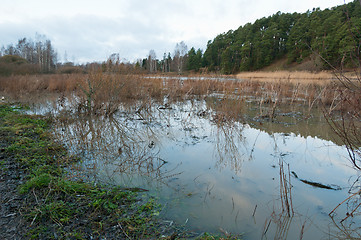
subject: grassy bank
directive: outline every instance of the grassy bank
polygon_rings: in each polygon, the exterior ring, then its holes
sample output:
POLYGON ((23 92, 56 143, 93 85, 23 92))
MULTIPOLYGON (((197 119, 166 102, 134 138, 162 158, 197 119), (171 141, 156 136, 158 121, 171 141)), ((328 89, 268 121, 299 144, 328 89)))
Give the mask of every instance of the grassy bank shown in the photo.
POLYGON ((2 150, 7 154, 7 158, 19 164, 19 171, 23 171, 25 175, 25 181, 17 187, 24 201, 19 211, 25 220, 24 224, 28 226, 28 231, 24 232, 25 237, 36 239, 84 239, 105 237, 109 239, 124 238, 140 238, 157 237, 161 234, 159 227, 154 219, 155 215, 159 214, 159 207, 152 198, 144 202, 135 192, 114 188, 99 187, 89 183, 71 181, 67 179, 64 167, 79 160, 68 155, 65 149, 54 141, 48 131, 51 124, 50 120, 40 116, 32 116, 21 114, 13 108, 7 105, 0 105, 1 117, 1 133, 9 144, 2 150))
MULTIPOLYGON (((40 116, 22 114, 20 108, 0 103, 0 132, 1 136, 0 175, 0 184, 4 184, 8 182, 7 178, 12 178, 18 182, 13 188, 12 196, 2 193, 2 217, 0 217, 0 226, 6 226, 0 229, 0 234, 6 239, 13 239, 14 233, 7 234, 6 227, 12 224, 17 226, 15 230, 18 238, 25 239, 157 239, 196 238, 196 234, 191 234, 174 226, 170 227, 169 224, 157 218, 161 209, 154 199, 143 196, 139 192, 122 189, 118 187, 101 186, 79 180, 75 181, 68 179, 64 169, 72 164, 76 164, 80 159, 69 155, 62 145, 55 142, 49 131, 52 124, 51 119, 40 116), (10 201, 4 198, 18 199, 17 203, 7 210, 6 206, 10 201)), ((206 234, 197 239, 221 239, 206 234)), ((4 189, 0 186, 0 190, 4 189)), ((231 237, 227 239, 235 239, 231 237)))

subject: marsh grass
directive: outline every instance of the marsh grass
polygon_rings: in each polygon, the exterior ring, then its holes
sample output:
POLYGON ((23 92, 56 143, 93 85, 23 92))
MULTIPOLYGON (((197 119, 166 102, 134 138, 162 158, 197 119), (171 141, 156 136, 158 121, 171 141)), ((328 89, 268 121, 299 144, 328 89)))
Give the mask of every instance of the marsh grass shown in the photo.
MULTIPOLYGON (((239 118, 242 106, 244 101, 259 101, 259 117, 272 121, 277 117, 277 110, 281 105, 306 106, 309 112, 305 114, 306 118, 314 107, 323 107, 330 113, 339 111, 341 107, 341 93, 346 87, 337 82, 332 82, 328 73, 318 73, 318 81, 307 81, 315 78, 314 74, 308 73, 293 74, 298 81, 288 81, 293 77, 275 80, 271 78, 267 80, 257 77, 250 80, 229 80, 225 78, 218 79, 205 77, 201 78, 179 78, 163 76, 157 76, 151 77, 138 74, 122 74, 109 72, 94 71, 88 74, 77 74, 63 75, 59 74, 47 75, 18 76, 4 77, 0 78, 0 92, 11 99, 29 102, 50 94, 57 94, 59 103, 66 99, 68 109, 83 114, 103 115, 109 117, 122 108, 136 108, 139 113, 146 114, 149 108, 155 105, 163 105, 191 99, 204 99, 215 96, 223 100, 213 106, 220 121, 239 118), (230 105, 231 101, 234 106, 230 105)), ((277 73, 269 73, 274 75, 277 73)))
POLYGON ((331 72, 319 72, 315 73, 304 71, 281 71, 267 72, 261 71, 259 72, 245 72, 237 74, 237 78, 243 79, 258 80, 264 82, 278 82, 289 83, 298 84, 296 83, 305 84, 317 84, 321 85, 328 84, 335 79, 335 75, 331 72))
POLYGON ((0 77, 0 91, 8 95, 13 98, 25 98, 30 96, 28 95, 43 94, 49 92, 57 92, 68 93, 72 92, 78 88, 79 83, 85 76, 78 74, 68 75, 62 74, 44 75, 30 75, 18 76, 20 75, 5 77, 0 77))

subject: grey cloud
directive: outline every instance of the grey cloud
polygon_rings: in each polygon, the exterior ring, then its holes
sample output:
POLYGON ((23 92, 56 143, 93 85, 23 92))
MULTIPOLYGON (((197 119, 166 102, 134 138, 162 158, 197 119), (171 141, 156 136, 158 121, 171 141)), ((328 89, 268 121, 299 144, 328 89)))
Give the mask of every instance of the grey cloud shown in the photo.
POLYGON ((8 37, 3 39, 4 42, 12 43, 16 43, 17 39, 23 37, 34 36, 36 31, 50 38, 61 57, 66 50, 69 57, 74 55, 76 59, 82 59, 81 61, 103 60, 107 57, 106 55, 115 52, 119 52, 127 55, 125 57, 131 60, 144 56, 135 55, 141 53, 146 54, 151 49, 162 48, 169 44, 166 37, 167 33, 163 26, 155 21, 140 19, 136 17, 124 18, 114 18, 102 17, 91 15, 78 15, 70 18, 66 18, 54 16, 50 18, 38 19, 33 19, 27 23, 18 24, 7 22, 0 24, 0 32, 6 32, 8 37))
MULTIPOLYGON (((36 33, 45 34, 51 41, 61 57, 66 50, 69 57, 74 56, 76 60, 83 62, 96 60, 101 61, 112 53, 119 53, 122 57, 132 60, 145 57, 151 49, 155 50, 158 57, 162 57, 163 52, 173 52, 176 42, 184 41, 189 47, 205 48, 208 40, 213 39, 217 34, 236 28, 248 22, 254 21, 258 18, 275 13, 277 9, 284 11, 300 8, 301 2, 295 2, 284 0, 274 1, 256 0, 252 1, 238 0, 211 0, 205 1, 183 0, 159 0, 155 1, 133 0, 124 0, 118 1, 106 0, 102 2, 96 1, 78 1, 64 0, 63 4, 46 1, 45 5, 39 0, 35 6, 46 6, 41 12, 37 7, 29 11, 28 7, 33 5, 25 1, 21 5, 19 0, 14 0, 11 7, 0 8, 0 46, 16 42, 20 37, 33 37, 36 33), (10 8, 14 11, 14 21, 1 16, 10 8), (28 15, 23 13, 27 11, 28 15)), ((301 4, 307 6, 319 5, 325 1, 315 0, 306 0, 301 4)))

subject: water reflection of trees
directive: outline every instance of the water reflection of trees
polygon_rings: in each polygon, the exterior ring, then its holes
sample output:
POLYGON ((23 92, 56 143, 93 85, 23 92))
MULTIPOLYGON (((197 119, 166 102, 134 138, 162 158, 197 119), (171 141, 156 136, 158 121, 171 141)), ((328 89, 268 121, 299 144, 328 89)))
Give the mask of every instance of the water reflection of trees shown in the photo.
POLYGON ((98 172, 106 173, 109 179, 120 174, 126 178, 136 175, 147 176, 151 180, 161 180, 175 174, 175 170, 167 170, 166 163, 167 159, 162 159, 158 156, 164 140, 179 142, 184 140, 184 144, 198 144, 207 138, 206 134, 215 134, 211 137, 215 142, 214 154, 216 159, 216 167, 220 169, 227 166, 236 172, 240 171, 247 150, 242 133, 244 125, 233 121, 225 121, 219 122, 215 121, 216 112, 208 108, 203 101, 189 101, 160 105, 155 104, 143 108, 137 105, 133 107, 126 106, 112 117, 108 117, 92 115, 70 115, 71 112, 65 111, 57 115, 57 135, 66 145, 73 154, 81 156, 85 160, 82 164, 83 168, 89 170, 84 174, 96 178, 98 172))
POLYGON ((162 167, 165 165, 166 161, 158 157, 159 150, 157 144, 157 137, 161 134, 157 128, 153 128, 151 124, 142 118, 135 118, 135 115, 130 121, 125 118, 110 118, 86 116, 80 116, 73 118, 65 117, 59 118, 57 135, 64 140, 66 145, 73 154, 81 156, 84 161, 81 166, 88 170, 92 169, 97 171, 87 171, 87 175, 91 175, 96 176, 96 172, 107 172, 109 178, 116 173, 129 174, 140 174, 148 177, 151 179, 158 179, 163 177, 162 167))
POLYGON ((217 124, 216 134, 215 139, 215 153, 217 161, 215 166, 220 169, 225 167, 229 167, 236 173, 240 172, 242 167, 242 162, 247 158, 246 151, 242 151, 245 146, 245 140, 242 134, 243 128, 244 130, 244 125, 235 123, 223 123, 221 124, 217 124))

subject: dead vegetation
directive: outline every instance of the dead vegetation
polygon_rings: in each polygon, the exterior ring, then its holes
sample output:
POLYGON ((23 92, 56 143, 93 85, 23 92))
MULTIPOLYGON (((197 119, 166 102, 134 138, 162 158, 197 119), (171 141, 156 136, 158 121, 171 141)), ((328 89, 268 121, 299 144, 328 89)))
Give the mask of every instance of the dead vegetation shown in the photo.
POLYGON ((340 137, 347 149, 348 150, 349 158, 353 165, 356 169, 361 170, 361 102, 360 98, 361 94, 361 77, 358 76, 357 80, 351 79, 341 73, 337 76, 343 88, 338 89, 338 96, 339 100, 337 104, 339 105, 339 111, 338 120, 329 113, 327 113, 326 118, 336 134, 340 137))
POLYGON ((57 94, 60 100, 67 103, 72 109, 76 109, 79 113, 94 114, 109 116, 116 112, 122 106, 132 106, 139 110, 146 109, 157 103, 161 105, 187 99, 206 99, 211 97, 222 101, 209 101, 211 108, 217 112, 217 119, 222 121, 228 119, 236 120, 242 117, 242 110, 245 101, 256 101, 259 105, 259 117, 273 121, 277 116, 277 109, 282 104, 307 106, 309 114, 314 107, 323 106, 330 114, 341 107, 341 97, 345 94, 352 94, 352 92, 345 93, 346 87, 338 82, 331 80, 328 73, 319 73, 316 81, 313 73, 289 73, 283 72, 282 76, 277 73, 270 73, 269 78, 265 79, 260 75, 252 75, 249 80, 231 80, 223 78, 218 79, 213 77, 193 78, 178 78, 166 76, 157 76, 111 73, 106 73, 99 71, 94 71, 89 74, 62 74, 0 77, 0 92, 7 97, 16 101, 30 102, 50 94, 57 94))
MULTIPOLYGON (((309 84, 326 85, 337 79, 334 72, 328 71, 313 72, 305 71, 284 71, 280 70, 278 71, 272 71, 266 72, 268 71, 250 72, 242 72, 237 74, 237 78, 242 79, 253 80, 264 82, 277 82, 299 84, 309 84)), ((344 73, 348 78, 353 80, 357 80, 357 75, 353 72, 347 72, 349 73, 344 73)))

